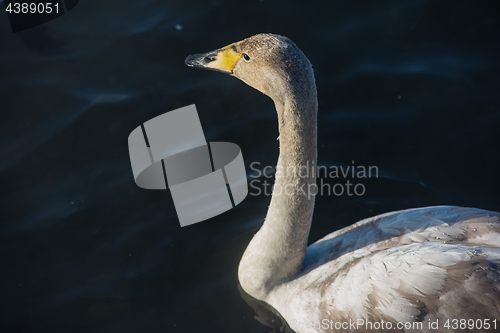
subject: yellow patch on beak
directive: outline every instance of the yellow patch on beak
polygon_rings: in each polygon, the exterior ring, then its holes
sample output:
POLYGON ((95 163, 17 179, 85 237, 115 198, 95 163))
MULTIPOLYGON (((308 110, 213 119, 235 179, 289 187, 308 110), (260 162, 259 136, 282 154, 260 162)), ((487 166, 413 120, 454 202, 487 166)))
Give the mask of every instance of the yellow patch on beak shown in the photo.
POLYGON ((227 46, 220 49, 216 55, 216 59, 208 64, 207 67, 217 70, 232 74, 237 60, 241 58, 241 54, 235 51, 233 44, 227 46))

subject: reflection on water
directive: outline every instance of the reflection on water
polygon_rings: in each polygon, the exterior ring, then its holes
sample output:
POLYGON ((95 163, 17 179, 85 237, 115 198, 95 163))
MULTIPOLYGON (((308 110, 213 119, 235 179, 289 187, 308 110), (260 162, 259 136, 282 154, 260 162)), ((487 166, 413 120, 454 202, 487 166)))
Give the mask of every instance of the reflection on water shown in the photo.
POLYGON ((150 331, 187 332, 269 332, 269 328, 253 319, 254 311, 243 302, 237 289, 237 267, 244 249, 263 221, 270 197, 249 195, 238 207, 211 220, 181 229, 168 191, 145 191, 134 185, 126 138, 136 126, 165 112, 196 103, 207 141, 234 142, 241 147, 247 170, 253 162, 274 166, 278 155, 276 112, 270 99, 233 78, 217 73, 196 71, 184 65, 186 55, 213 49, 261 32, 273 32, 289 36, 312 61, 318 86, 319 106, 319 165, 376 165, 380 177, 362 180, 367 192, 363 196, 325 195, 317 198, 310 242, 363 218, 398 209, 443 204, 471 206, 500 211, 499 98, 499 11, 496 2, 482 0, 404 1, 248 1, 235 6, 226 1, 87 1, 81 1, 71 12, 44 25, 13 35, 6 20, 0 20, 0 111, 0 179, 2 186, 0 237, 1 263, 5 269, 0 282, 2 331, 127 332, 150 331))
POLYGON ((266 326, 267 326, 273 329, 269 333, 276 333, 280 332, 287 333, 294 333, 294 331, 290 328, 285 319, 281 316, 279 312, 270 305, 266 303, 256 299, 249 295, 238 284, 238 290, 242 299, 255 311, 256 316, 254 317, 257 321, 266 326))

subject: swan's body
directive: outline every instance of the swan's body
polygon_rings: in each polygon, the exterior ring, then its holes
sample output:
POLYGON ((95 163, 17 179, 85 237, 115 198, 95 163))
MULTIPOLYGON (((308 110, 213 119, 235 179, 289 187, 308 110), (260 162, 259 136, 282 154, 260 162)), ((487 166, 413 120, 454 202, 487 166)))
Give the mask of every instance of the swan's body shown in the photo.
POLYGON ((249 244, 240 263, 239 278, 242 287, 249 295, 273 305, 296 332, 369 331, 383 332, 379 325, 383 322, 393 322, 392 332, 397 331, 396 322, 423 323, 400 331, 450 331, 443 326, 447 319, 497 319, 497 326, 500 330, 500 214, 477 209, 454 207, 430 207, 383 214, 360 222, 331 234, 307 247, 307 242, 314 206, 314 197, 307 191, 316 181, 312 172, 304 172, 302 167, 316 165, 316 144, 317 108, 316 86, 311 65, 302 52, 286 37, 261 34, 209 53, 190 56, 186 60, 187 65, 221 71, 233 75, 272 98, 277 109, 280 134, 280 155, 277 169, 283 172, 276 174, 275 189, 280 188, 280 194, 274 192, 264 224, 249 244), (429 324, 439 318, 441 325, 436 329, 429 330, 429 324), (359 321, 375 323, 375 327, 361 326, 359 321))

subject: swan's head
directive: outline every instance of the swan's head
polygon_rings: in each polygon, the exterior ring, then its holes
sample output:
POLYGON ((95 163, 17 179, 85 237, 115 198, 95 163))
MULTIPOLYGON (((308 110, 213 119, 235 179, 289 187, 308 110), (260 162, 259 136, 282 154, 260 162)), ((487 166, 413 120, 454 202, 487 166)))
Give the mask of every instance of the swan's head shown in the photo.
POLYGON ((188 56, 185 61, 188 66, 222 72, 235 76, 254 88, 269 96, 276 102, 284 102, 288 94, 316 93, 313 71, 310 63, 303 53, 291 40, 286 37, 270 34, 259 34, 211 52, 196 54, 188 56))

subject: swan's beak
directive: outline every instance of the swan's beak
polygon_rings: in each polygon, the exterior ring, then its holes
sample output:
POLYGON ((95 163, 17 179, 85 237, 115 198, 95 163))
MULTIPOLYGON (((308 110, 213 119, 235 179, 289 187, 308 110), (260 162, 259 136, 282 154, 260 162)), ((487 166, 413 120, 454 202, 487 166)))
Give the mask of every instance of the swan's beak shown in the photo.
POLYGON ((191 55, 188 56, 185 61, 186 65, 191 67, 204 69, 217 71, 232 75, 234 67, 236 63, 242 55, 235 50, 234 43, 223 48, 210 52, 191 55))

